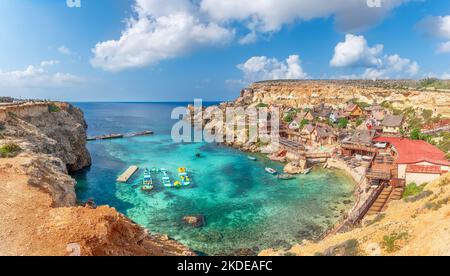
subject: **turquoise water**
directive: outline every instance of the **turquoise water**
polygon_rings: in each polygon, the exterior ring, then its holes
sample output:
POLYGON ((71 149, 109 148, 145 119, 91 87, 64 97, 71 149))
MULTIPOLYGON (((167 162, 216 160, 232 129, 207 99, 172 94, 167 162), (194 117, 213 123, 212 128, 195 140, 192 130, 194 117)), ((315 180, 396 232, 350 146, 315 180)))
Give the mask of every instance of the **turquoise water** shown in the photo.
POLYGON ((283 165, 270 161, 262 156, 257 156, 259 161, 249 161, 246 154, 230 148, 213 144, 173 144, 169 134, 173 122, 169 118, 172 108, 181 104, 131 104, 84 103, 76 105, 82 108, 85 113, 90 135, 115 132, 129 132, 150 129, 155 131, 155 136, 150 136, 108 141, 98 141, 89 143, 88 147, 93 157, 93 166, 88 170, 76 175, 78 199, 82 201, 93 198, 98 205, 106 204, 116 208, 136 222, 146 227, 153 233, 162 233, 182 242, 200 253, 210 255, 232 254, 243 251, 256 253, 267 248, 287 248, 304 239, 315 239, 337 222, 343 211, 350 208, 354 184, 348 177, 339 172, 316 169, 309 175, 289 181, 281 181, 266 173, 263 169, 268 166, 281 170, 283 165), (175 176, 178 167, 185 166, 190 170, 193 183, 191 187, 180 189, 166 189, 157 181, 155 190, 149 193, 141 191, 138 187, 143 171, 139 172, 130 184, 119 184, 114 181, 129 165, 138 165, 142 168, 163 167, 169 170, 175 176), (203 214, 208 222, 204 228, 192 228, 181 224, 182 216, 203 214), (195 153, 201 153, 202 158, 196 158, 195 153))

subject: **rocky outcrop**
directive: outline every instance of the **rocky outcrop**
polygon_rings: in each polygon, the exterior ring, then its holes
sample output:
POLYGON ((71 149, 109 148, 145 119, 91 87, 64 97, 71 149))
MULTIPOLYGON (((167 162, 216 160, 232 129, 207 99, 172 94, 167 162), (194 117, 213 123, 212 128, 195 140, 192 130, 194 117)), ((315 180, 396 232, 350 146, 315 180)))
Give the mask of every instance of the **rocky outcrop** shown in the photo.
POLYGON ((239 105, 249 105, 253 103, 260 103, 291 106, 300 108, 309 107, 323 103, 337 107, 342 107, 349 101, 354 99, 371 104, 375 102, 379 104, 386 101, 392 104, 394 108, 402 108, 412 107, 432 110, 437 114, 450 117, 450 112, 448 108, 450 105, 450 93, 442 91, 423 91, 418 88, 416 81, 361 81, 315 80, 306 80, 302 81, 269 81, 254 83, 248 88, 243 90, 240 97, 234 102, 239 105))
POLYGON ((89 204, 85 207, 77 206, 75 190, 76 181, 67 174, 91 165, 91 158, 86 147, 86 124, 81 110, 69 104, 40 102, 4 106, 0 106, 0 121, 2 125, 0 132, 0 146, 4 144, 15 144, 20 146, 21 152, 15 158, 0 158, 0 212, 2 216, 0 223, 0 255, 193 255, 194 253, 186 247, 164 236, 151 235, 144 229, 120 214, 114 209, 107 206, 92 208, 96 204, 89 204))

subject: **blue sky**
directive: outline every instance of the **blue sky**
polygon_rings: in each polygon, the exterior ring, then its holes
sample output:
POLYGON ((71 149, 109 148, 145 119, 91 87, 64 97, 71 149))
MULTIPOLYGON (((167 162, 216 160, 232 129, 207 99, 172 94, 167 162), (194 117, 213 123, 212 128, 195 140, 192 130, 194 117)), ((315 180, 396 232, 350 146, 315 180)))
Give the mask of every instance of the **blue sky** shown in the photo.
POLYGON ((81 0, 81 8, 68 8, 65 0, 2 0, 0 6, 0 94, 26 98, 45 98, 74 101, 189 101, 196 97, 206 100, 228 100, 236 97, 240 89, 253 81, 277 78, 363 78, 370 79, 393 78, 411 78, 418 79, 428 76, 450 78, 450 2, 438 0, 383 0, 380 8, 369 8, 365 0, 326 1, 322 0, 288 0, 284 1, 266 0, 253 1, 249 4, 238 0, 123 0, 119 1, 101 0, 81 0))

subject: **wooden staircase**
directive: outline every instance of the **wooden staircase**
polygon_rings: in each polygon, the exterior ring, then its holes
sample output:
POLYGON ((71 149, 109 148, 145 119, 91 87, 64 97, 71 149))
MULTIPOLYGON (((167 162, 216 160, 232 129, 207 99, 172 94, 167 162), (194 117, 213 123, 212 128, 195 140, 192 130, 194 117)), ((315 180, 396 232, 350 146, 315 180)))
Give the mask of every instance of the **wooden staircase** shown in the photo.
POLYGON ((372 205, 367 213, 367 215, 372 215, 377 214, 381 212, 384 212, 388 207, 390 202, 394 200, 400 200, 402 197, 405 189, 404 185, 390 185, 386 187, 385 187, 376 200, 372 205))

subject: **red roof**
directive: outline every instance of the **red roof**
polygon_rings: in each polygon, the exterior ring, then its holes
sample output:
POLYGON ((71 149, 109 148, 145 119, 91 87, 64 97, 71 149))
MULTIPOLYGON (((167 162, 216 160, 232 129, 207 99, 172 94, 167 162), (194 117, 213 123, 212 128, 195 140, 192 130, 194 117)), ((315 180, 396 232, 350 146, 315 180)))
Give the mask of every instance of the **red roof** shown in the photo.
POLYGON ((394 146, 398 154, 398 159, 397 157, 396 163, 401 164, 412 164, 422 162, 428 162, 433 164, 440 165, 450 166, 450 163, 446 159, 445 153, 440 150, 436 147, 424 141, 420 140, 412 140, 404 138, 386 137, 380 137, 373 140, 379 142, 385 142, 389 143, 394 146))
POLYGON ((435 166, 417 165, 407 165, 406 172, 413 173, 432 174, 442 174, 446 172, 444 171, 442 171, 440 166, 435 166))

